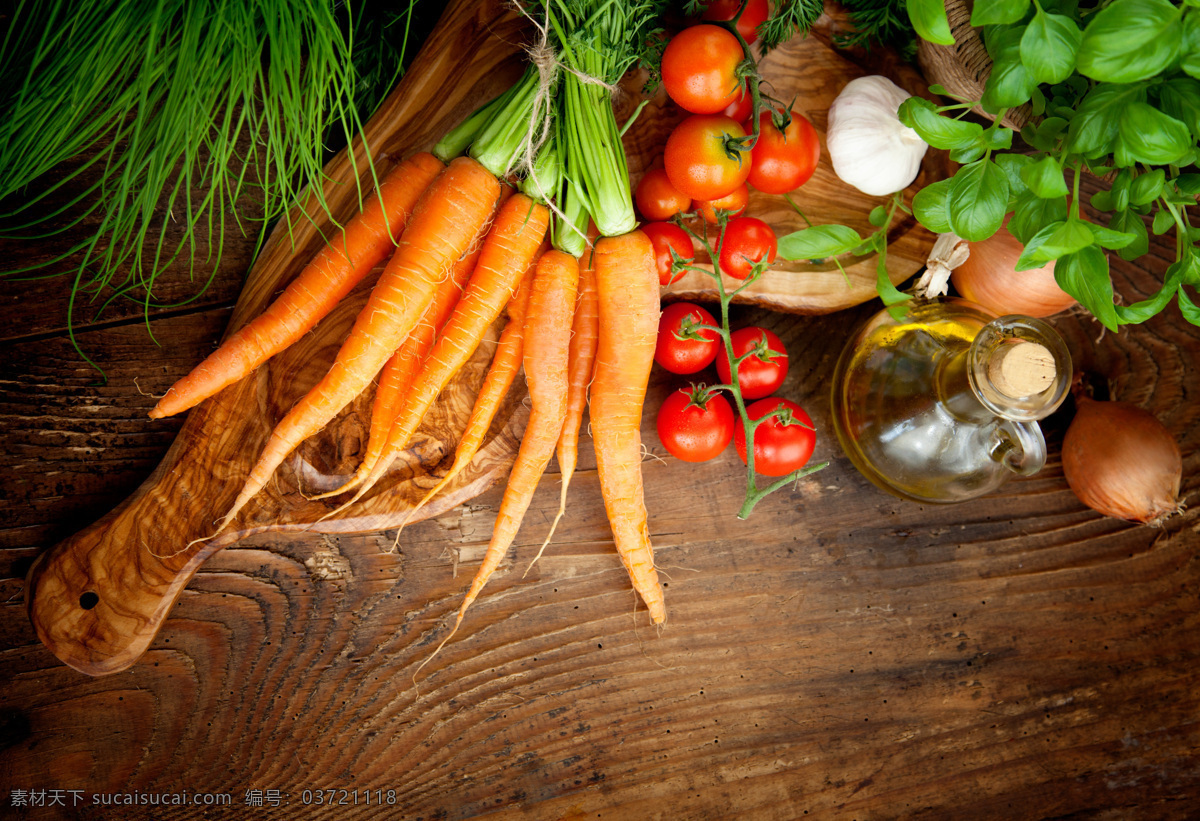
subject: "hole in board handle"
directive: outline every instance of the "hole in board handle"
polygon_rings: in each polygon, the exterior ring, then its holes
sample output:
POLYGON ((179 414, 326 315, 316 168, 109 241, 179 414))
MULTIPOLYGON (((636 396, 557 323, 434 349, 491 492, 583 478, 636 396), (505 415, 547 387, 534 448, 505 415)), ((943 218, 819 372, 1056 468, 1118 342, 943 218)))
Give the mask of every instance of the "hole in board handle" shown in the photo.
POLYGON ((81 594, 79 601, 80 607, 86 610, 92 610, 100 601, 99 595, 92 591, 88 591, 81 594))

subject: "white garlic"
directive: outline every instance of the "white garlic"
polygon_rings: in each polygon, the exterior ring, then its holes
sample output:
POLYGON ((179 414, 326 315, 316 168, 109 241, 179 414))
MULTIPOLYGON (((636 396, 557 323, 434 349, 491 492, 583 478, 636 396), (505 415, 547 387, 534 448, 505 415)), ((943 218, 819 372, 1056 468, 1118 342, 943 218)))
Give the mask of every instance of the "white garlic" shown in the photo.
POLYGON ((834 101, 828 113, 827 145, 834 169, 840 179, 869 195, 880 196, 891 194, 908 186, 916 177, 928 146, 915 131, 900 122, 897 113, 902 102, 911 96, 886 77, 874 75, 854 79, 845 86, 834 101))

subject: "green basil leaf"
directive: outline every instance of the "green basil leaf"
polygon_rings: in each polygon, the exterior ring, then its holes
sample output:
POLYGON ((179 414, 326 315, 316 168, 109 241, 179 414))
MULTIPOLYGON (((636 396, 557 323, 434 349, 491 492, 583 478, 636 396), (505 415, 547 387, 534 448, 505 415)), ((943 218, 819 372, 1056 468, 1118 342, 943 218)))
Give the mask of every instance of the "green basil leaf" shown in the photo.
POLYGON ((1200 81, 1187 77, 1175 77, 1164 81, 1155 88, 1159 108, 1166 114, 1186 124, 1191 131, 1193 138, 1200 138, 1200 81))
POLYGON ((906 7, 910 21, 918 36, 928 42, 941 45, 954 45, 954 38, 951 32, 943 0, 906 0, 906 7))
POLYGON ((1045 114, 1047 102, 1045 97, 1040 88, 1035 87, 1031 93, 1031 111, 1035 117, 1040 117, 1045 114))
POLYGON ((1189 267, 1194 264, 1194 257, 1189 256, 1177 261, 1167 268, 1163 286, 1153 295, 1147 299, 1125 306, 1116 306, 1115 311, 1121 324, 1137 324, 1145 321, 1163 310, 1177 291, 1189 267))
POLYGON ((1143 99, 1145 92, 1141 86, 1127 85, 1101 84, 1089 91, 1080 103, 1068 127, 1068 137, 1064 147, 1067 151, 1089 157, 1099 157, 1110 153, 1118 135, 1119 126, 1126 106, 1132 102, 1143 99))
POLYGON ((954 149, 950 152, 949 156, 952 161, 961 165, 968 164, 979 159, 986 153, 986 148, 981 144, 977 143, 966 147, 954 149))
POLYGON ((1200 174, 1194 173, 1181 174, 1173 180, 1175 187, 1181 192, 1191 195, 1200 194, 1200 174))
POLYGON ((980 241, 993 235, 1002 225, 1007 208, 1008 198, 1008 185, 1005 173, 994 163, 989 160, 979 160, 960 168, 952 179, 949 196, 949 208, 951 229, 959 236, 969 241, 980 241))
POLYGON ((1093 208, 1099 211, 1105 211, 1105 212, 1117 210, 1114 198, 1111 190, 1101 190, 1092 195, 1090 199, 1090 203, 1093 208))
POLYGON ((887 222, 888 216, 888 210, 883 206, 876 206, 869 214, 868 219, 869 223, 874 227, 878 228, 883 226, 887 222))
POLYGON ((1133 178, 1132 169, 1125 168, 1118 171, 1111 187, 1113 206, 1112 210, 1124 210, 1129 207, 1130 191, 1131 182, 1133 178))
POLYGON ((1000 127, 997 121, 983 133, 982 138, 983 144, 990 150, 1006 150, 1011 148, 1014 131, 1008 128, 1000 127))
POLYGON ((851 252, 864 242, 862 238, 853 228, 838 224, 829 224, 809 227, 778 238, 777 251, 778 256, 791 260, 823 259, 851 252))
POLYGON ((1165 182, 1165 171, 1160 168, 1140 175, 1130 183, 1129 200, 1135 205, 1145 205, 1157 199, 1161 193, 1165 182))
POLYGON ((1188 322, 1196 326, 1200 326, 1200 309, 1187 295, 1184 288, 1180 287, 1177 291, 1179 307, 1182 314, 1188 322))
POLYGON ((1025 167, 1021 172, 1022 179, 1033 193, 1042 198, 1051 198, 1065 196, 1068 192, 1062 168, 1054 157, 1047 156, 1034 163, 1025 167))
POLYGON ((1013 215, 1008 224, 1008 230, 1026 246, 1036 234, 1046 226, 1066 219, 1068 211, 1066 197, 1051 199, 1039 198, 1030 191, 1018 196, 1014 206, 1013 215))
POLYGON ((1030 8, 1030 0, 977 0, 973 7, 970 20, 971 25, 976 27, 988 25, 1017 23, 1023 18, 1030 8))
POLYGON ((1095 14, 1084 30, 1077 55, 1078 72, 1099 82, 1132 83, 1148 79, 1168 68, 1180 52, 1182 43, 1181 9, 1168 0, 1115 0, 1095 14))
POLYGON ((898 117, 903 124, 915 130, 922 139, 932 147, 942 149, 956 149, 974 145, 979 142, 984 128, 978 123, 950 118, 939 114, 931 102, 920 97, 911 96, 899 106, 898 117))
POLYGON ((1175 220, 1171 213, 1165 208, 1161 208, 1155 212, 1152 222, 1151 230, 1155 236, 1162 236, 1175 225, 1175 220))
POLYGON ((1129 210, 1117 211, 1109 223, 1109 228, 1115 231, 1133 234, 1135 238, 1132 242, 1117 252, 1121 258, 1130 261, 1136 260, 1147 253, 1149 249, 1149 236, 1145 224, 1140 215, 1129 210))
POLYGON ((1118 129, 1118 141, 1116 155, 1119 164, 1133 164, 1120 162, 1125 155, 1133 162, 1140 162, 1153 165, 1161 165, 1173 163, 1180 159, 1190 147, 1192 140, 1188 127, 1182 122, 1160 111, 1147 103, 1134 101, 1127 106, 1118 129))
POLYGON ((1049 225, 1033 236, 1026 245, 1015 266, 1015 270, 1020 271, 1040 267, 1048 262, 1076 252, 1094 244, 1094 236, 1086 223, 1076 220, 1071 219, 1049 225))
POLYGON ((949 197, 952 178, 948 178, 928 185, 917 192, 912 201, 913 214, 921 224, 934 233, 945 233, 951 230, 949 211, 949 197))
POLYGON ((992 159, 1004 173, 1009 183, 1010 197, 1015 197, 1025 193, 1028 189, 1021 177, 1021 172, 1024 168, 1032 163, 1032 158, 1024 154, 1005 153, 996 156, 992 159))
POLYGON ((1113 293, 1107 258, 1102 250, 1095 246, 1088 246, 1057 260, 1055 267, 1055 279, 1059 286, 1087 309, 1109 330, 1116 331, 1120 323, 1113 302, 1113 293))
POLYGON ((1128 246, 1137 239, 1136 234, 1121 231, 1091 223, 1085 223, 1092 232, 1095 244, 1108 249, 1122 249, 1128 246))
POLYGON ((1200 78, 1200 15, 1194 12, 1185 15, 1183 21, 1183 43, 1182 47, 1183 55, 1180 67, 1184 72, 1193 77, 1200 78))
POLYGON ((1082 39, 1082 33, 1072 18, 1061 15, 1045 13, 1039 9, 1023 34, 1020 44, 1020 59, 1032 78, 1039 83, 1056 83, 1061 82, 1074 73, 1077 52, 1082 39))
POLYGON ((1020 44, 1023 31, 1020 27, 1001 32, 989 41, 989 55, 993 60, 992 70, 987 80, 981 102, 984 109, 990 113, 997 114, 1001 109, 1017 107, 1028 101, 1038 84, 1020 60, 1020 44))

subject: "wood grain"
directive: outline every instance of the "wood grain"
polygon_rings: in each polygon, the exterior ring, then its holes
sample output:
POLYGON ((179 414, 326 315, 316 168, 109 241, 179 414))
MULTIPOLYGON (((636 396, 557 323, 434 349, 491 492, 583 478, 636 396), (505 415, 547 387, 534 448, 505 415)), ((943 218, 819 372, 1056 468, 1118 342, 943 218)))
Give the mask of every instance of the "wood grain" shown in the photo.
MULTIPOLYGON (((263 530, 370 531, 398 526, 434 483, 465 422, 486 368, 494 335, 447 389, 399 464, 365 500, 327 518, 343 500, 309 501, 309 496, 338 487, 353 471, 364 448, 372 391, 365 392, 321 432, 298 448, 270 485, 218 536, 212 538, 215 520, 228 508, 274 426, 325 372, 370 290, 368 280, 298 344, 190 413, 173 447, 153 475, 113 512, 39 557, 29 575, 29 612, 44 642, 67 663, 90 674, 113 673, 137 661, 191 577, 216 550, 263 530)), ((528 36, 519 15, 506 3, 460 3, 450 8, 402 82, 365 129, 365 144, 374 147, 382 175, 405 154, 427 148, 470 110, 504 88, 520 67, 518 43, 528 36)), ((861 302, 874 293, 875 260, 845 261, 845 276, 833 264, 790 263, 772 271, 745 293, 748 301, 797 312, 822 313, 861 302)), ((256 317, 313 256, 334 227, 310 202, 308 219, 295 215, 277 227, 251 271, 230 321, 230 331, 256 317)), ((764 61, 764 74, 773 87, 792 87, 815 112, 824 111, 844 82, 868 71, 835 51, 827 40, 811 37, 795 40, 764 61)), ((498 415, 493 434, 470 465, 418 516, 436 515, 475 495, 505 474, 513 458, 526 414, 521 395, 513 395, 498 415)), ((826 158, 800 198, 803 207, 869 232, 866 215, 876 202, 837 180, 826 158)), ((356 211, 359 186, 370 186, 362 141, 330 162, 324 197, 340 220, 356 211)), ((681 116, 661 92, 627 140, 634 174, 659 155, 666 132, 681 116)), ((920 267, 933 238, 910 218, 894 231, 888 265, 897 282, 920 267)), ((803 224, 776 198, 757 198, 752 206, 782 234, 803 224)), ((673 297, 714 298, 712 279, 702 288, 695 272, 671 288, 673 297)), ((918 183, 946 172, 945 152, 931 152, 918 183)), ((891 72, 915 91, 925 90, 914 71, 891 72)))
MULTIPOLYGON (((585 431, 568 514, 542 560, 522 578, 558 506, 556 477, 549 475, 534 500, 515 549, 455 638, 412 685, 412 672, 445 634, 492 531, 500 487, 406 530, 398 553, 388 553, 393 534, 258 533, 215 555, 193 577, 139 664, 109 677, 87 677, 62 664, 40 641, 25 613, 22 581, 34 556, 109 510, 146 478, 169 448, 179 420, 147 425, 152 399, 208 353, 229 322, 237 287, 218 283, 223 305, 155 315, 152 341, 138 320, 81 329, 83 343, 110 371, 104 386, 59 333, 0 341, 0 798, 0 818, 67 819, 500 819, 669 818, 685 821, 815 819, 1189 819, 1200 817, 1200 522, 1200 333, 1173 308, 1146 324, 1107 334, 1085 314, 1053 317, 1078 366, 1110 382, 1114 395, 1151 409, 1181 443, 1188 511, 1159 531, 1107 519, 1083 507, 1065 486, 1059 454, 1069 407, 1043 424, 1051 452, 1047 468, 971 505, 925 506, 892 499, 861 478, 837 450, 829 425, 828 382, 840 347, 875 305, 807 318, 740 306, 732 320, 774 329, 795 354, 783 393, 807 407, 819 429, 817 457, 833 460, 828 469, 764 501, 747 521, 737 521, 742 466, 731 451, 707 465, 687 466, 665 455, 648 412, 643 422, 647 500, 671 615, 660 633, 640 617, 607 528, 585 431), (105 793, 228 794, 231 806, 112 806, 105 793), (395 791, 386 810, 362 803, 365 790, 395 791), (357 789, 359 805, 313 804, 316 788, 338 801, 357 789), (247 805, 265 790, 279 790, 286 807, 247 805), (43 807, 18 808, 15 791, 41 791, 43 807)), ((1173 254, 1170 237, 1157 237, 1139 265, 1113 258, 1116 290, 1127 304, 1153 292, 1173 254)), ((60 307, 2 283, 4 315, 13 329, 60 307)), ((652 409, 679 382, 656 370, 646 406, 652 409)))

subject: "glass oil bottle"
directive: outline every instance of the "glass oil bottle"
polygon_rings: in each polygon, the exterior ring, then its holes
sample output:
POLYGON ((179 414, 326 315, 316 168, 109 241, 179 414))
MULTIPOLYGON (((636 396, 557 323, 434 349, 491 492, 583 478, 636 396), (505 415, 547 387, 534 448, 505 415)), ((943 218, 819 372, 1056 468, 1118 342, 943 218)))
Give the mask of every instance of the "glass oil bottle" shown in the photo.
POLYGON ((1062 403, 1070 381, 1071 361, 1064 342, 1045 321, 1023 316, 997 317, 981 307, 960 299, 914 301, 883 310, 856 332, 842 353, 835 370, 832 401, 834 427, 842 449, 858 470, 880 488, 906 499, 934 503, 956 503, 988 493, 1014 474, 1029 475, 1041 470, 1046 458, 1046 444, 1036 420, 1046 417, 1062 403))

